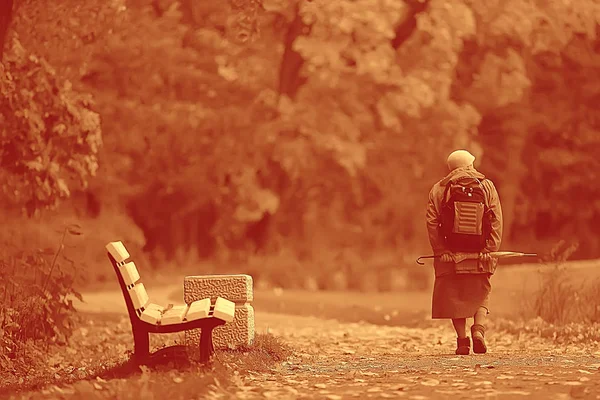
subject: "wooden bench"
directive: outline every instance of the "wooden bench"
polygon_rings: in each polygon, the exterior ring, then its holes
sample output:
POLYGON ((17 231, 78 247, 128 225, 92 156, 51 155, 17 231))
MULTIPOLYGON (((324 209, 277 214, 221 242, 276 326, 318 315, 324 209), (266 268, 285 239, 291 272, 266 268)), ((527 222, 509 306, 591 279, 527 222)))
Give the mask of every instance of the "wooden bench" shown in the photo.
POLYGON ((214 328, 234 320, 235 304, 229 300, 219 297, 212 303, 210 298, 201 299, 187 304, 174 306, 170 309, 151 303, 143 283, 140 282, 140 276, 134 261, 129 261, 130 255, 121 241, 109 243, 106 247, 108 255, 117 276, 126 304, 132 328, 134 339, 134 360, 138 363, 143 364, 149 361, 152 356, 159 352, 150 354, 149 333, 171 333, 197 329, 201 329, 200 348, 200 362, 205 363, 209 362, 214 350, 212 337, 214 328))

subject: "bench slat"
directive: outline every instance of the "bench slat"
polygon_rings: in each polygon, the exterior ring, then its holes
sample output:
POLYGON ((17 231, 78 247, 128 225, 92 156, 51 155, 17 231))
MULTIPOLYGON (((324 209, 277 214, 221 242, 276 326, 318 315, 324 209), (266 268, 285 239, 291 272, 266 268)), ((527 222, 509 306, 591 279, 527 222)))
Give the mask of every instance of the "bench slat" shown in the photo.
POLYGON ((157 310, 161 312, 161 315, 165 308, 165 307, 153 303, 149 303, 149 304, 145 306, 145 309, 148 309, 157 310))
POLYGON ((129 290, 129 292, 133 305, 136 310, 146 306, 149 302, 149 297, 143 283, 138 283, 129 290))
POLYGON ((235 303, 232 302, 222 297, 218 297, 215 302, 213 314, 214 317, 218 318, 227 322, 232 322, 234 318, 235 312, 235 303))
POLYGON ((184 319, 186 314, 188 311, 188 305, 177 305, 163 313, 161 321, 161 325, 168 325, 181 323, 184 319))
POLYGON ((151 308, 149 308, 144 310, 140 316, 140 319, 145 322, 152 324, 157 325, 160 323, 162 314, 160 310, 151 308))
POLYGON ((189 309, 186 316, 186 321, 191 321, 199 319, 208 318, 210 313, 211 303, 211 298, 206 298, 204 299, 195 301, 190 304, 189 309))
POLYGON ((128 286, 133 284, 137 282, 140 278, 139 272, 134 262, 129 262, 121 266, 119 266, 119 270, 123 278, 125 285, 128 286))
POLYGON ((106 250, 110 253, 117 263, 121 263, 130 257, 130 255, 121 241, 117 241, 115 242, 111 242, 106 246, 106 250))

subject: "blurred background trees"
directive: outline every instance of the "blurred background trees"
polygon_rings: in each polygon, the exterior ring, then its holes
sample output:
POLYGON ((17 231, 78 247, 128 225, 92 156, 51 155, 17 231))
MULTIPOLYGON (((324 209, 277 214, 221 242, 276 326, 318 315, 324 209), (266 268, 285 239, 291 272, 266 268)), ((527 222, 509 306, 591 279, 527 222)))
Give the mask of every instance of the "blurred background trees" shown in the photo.
MULTIPOLYGON (((39 216, 41 225, 58 215, 74 215, 110 226, 101 240, 128 239, 125 224, 139 227, 139 243, 157 262, 205 259, 217 262, 239 262, 237 272, 259 259, 255 274, 265 273, 267 259, 286 271, 313 269, 342 280, 366 272, 383 275, 379 282, 390 281, 387 272, 429 248, 425 233, 424 210, 429 188, 446 174, 445 158, 454 148, 468 148, 479 157, 479 168, 498 185, 506 220, 504 248, 543 252, 560 239, 580 242, 576 258, 600 257, 600 113, 600 4, 593 0, 565 1, 379 0, 301 1, 263 0, 216 2, 157 0, 67 1, 51 5, 25 0, 18 2, 5 45, 5 62, 0 78, 2 119, 2 181, 5 199, 24 207, 29 215, 69 197, 59 210, 39 216), (127 216, 117 224, 106 222, 127 216)), ((361 284, 343 281, 342 288, 361 284)))

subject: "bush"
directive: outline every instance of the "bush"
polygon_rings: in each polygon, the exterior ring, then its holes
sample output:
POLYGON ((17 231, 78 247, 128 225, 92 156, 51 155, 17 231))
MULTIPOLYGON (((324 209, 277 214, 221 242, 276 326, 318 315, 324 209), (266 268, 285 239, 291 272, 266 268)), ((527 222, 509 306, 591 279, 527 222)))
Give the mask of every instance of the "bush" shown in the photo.
POLYGON ((23 250, 12 252, 5 252, 0 260, 0 296, 3 306, 0 310, 0 370, 6 370, 12 367, 12 360, 18 360, 23 364, 28 360, 33 358, 33 353, 37 350, 47 350, 49 344, 53 343, 62 344, 67 342, 72 332, 74 309, 71 296, 82 300, 81 296, 73 287, 75 276, 72 262, 63 255, 64 243, 67 235, 80 235, 75 225, 64 228, 58 249, 23 250), (69 263, 70 270, 63 268, 63 262, 69 263))
POLYGON ((551 253, 547 269, 540 269, 540 288, 536 291, 531 305, 535 316, 549 323, 562 325, 573 322, 593 323, 600 322, 600 280, 585 281, 581 283, 576 283, 568 266, 563 263, 577 250, 577 244, 566 245, 562 241, 554 247, 551 253))

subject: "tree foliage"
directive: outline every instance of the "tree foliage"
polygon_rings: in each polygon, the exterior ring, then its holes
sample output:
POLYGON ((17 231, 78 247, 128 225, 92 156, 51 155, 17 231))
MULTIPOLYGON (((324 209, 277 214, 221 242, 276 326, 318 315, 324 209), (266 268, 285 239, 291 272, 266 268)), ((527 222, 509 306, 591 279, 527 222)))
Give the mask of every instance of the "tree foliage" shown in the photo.
POLYGON ((94 176, 98 167, 97 156, 101 146, 100 116, 90 109, 91 99, 74 91, 70 82, 61 80, 50 65, 42 58, 30 53, 15 39, 10 53, 5 57, 4 64, 0 68, 0 133, 0 160, 3 203, 14 206, 24 206, 30 216, 38 209, 57 206, 59 199, 68 197, 73 187, 79 185, 85 186, 89 177, 94 176))
POLYGON ((600 125, 595 108, 600 100, 600 5, 595 1, 492 0, 484 3, 472 0, 397 1, 393 0, 288 1, 272 0, 207 3, 183 1, 146 2, 137 0, 126 8, 118 1, 102 7, 103 22, 94 26, 96 41, 80 48, 86 49, 79 75, 66 66, 62 70, 95 94, 107 137, 99 181, 122 182, 116 192, 146 234, 149 249, 165 251, 172 258, 180 246, 209 256, 222 249, 259 249, 270 252, 292 247, 301 255, 348 247, 367 254, 382 247, 408 252, 427 249, 423 214, 428 188, 445 174, 444 156, 457 147, 469 148, 481 161, 480 169, 497 183, 506 216, 506 245, 524 246, 570 237, 581 241, 580 255, 598 255, 599 186, 596 179, 600 152, 600 125))

